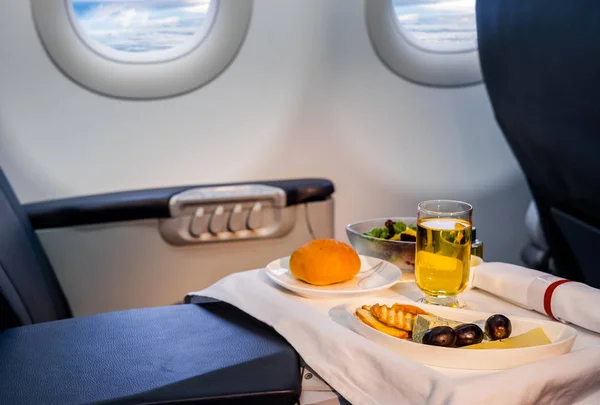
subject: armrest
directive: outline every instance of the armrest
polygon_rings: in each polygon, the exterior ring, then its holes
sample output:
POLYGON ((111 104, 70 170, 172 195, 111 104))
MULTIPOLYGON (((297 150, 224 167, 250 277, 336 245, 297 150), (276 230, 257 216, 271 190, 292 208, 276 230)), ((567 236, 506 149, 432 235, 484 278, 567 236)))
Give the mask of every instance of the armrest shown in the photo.
POLYGON ((258 185, 270 186, 282 190, 285 194, 285 205, 289 206, 328 199, 334 193, 334 186, 331 181, 324 179, 295 179, 291 180, 262 181, 241 183, 233 183, 214 185, 196 185, 128 191, 46 201, 26 204, 24 208, 34 228, 41 229, 137 220, 156 218, 171 218, 170 203, 173 197, 185 191, 196 189, 208 189, 237 186, 258 185))
POLYGON ((237 404, 275 405, 297 403, 301 389, 301 369, 299 357, 292 347, 271 328, 230 305, 218 302, 205 302, 201 305, 182 305, 121 311, 9 329, 0 334, 0 404, 82 404, 86 403, 121 404, 237 404))

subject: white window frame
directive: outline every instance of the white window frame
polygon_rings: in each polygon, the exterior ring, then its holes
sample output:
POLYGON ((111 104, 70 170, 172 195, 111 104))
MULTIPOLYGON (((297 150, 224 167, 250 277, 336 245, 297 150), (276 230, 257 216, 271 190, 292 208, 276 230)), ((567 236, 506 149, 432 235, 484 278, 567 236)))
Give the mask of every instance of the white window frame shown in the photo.
POLYGON ((48 54, 57 66, 66 76, 87 89, 108 96, 127 99, 153 99, 171 97, 190 92, 208 83, 224 71, 235 58, 245 38, 250 22, 253 4, 253 0, 212 0, 205 22, 197 35, 198 41, 188 48, 174 54, 161 54, 159 60, 152 61, 148 59, 129 60, 120 58, 122 52, 110 53, 94 45, 92 40, 79 31, 73 20, 72 7, 68 0, 31 0, 33 15, 39 36, 48 54))
POLYGON ((478 84, 482 81, 478 50, 473 49, 453 51, 444 49, 436 50, 427 49, 415 42, 397 20, 397 16, 391 0, 364 0, 366 24, 371 43, 376 53, 383 63, 394 73, 412 82, 426 86, 445 87, 460 87, 478 84))

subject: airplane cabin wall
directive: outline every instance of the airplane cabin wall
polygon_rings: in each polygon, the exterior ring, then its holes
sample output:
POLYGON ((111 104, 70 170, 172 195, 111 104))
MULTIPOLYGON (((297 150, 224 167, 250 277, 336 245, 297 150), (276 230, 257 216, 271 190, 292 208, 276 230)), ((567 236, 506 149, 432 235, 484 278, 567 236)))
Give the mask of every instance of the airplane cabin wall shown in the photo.
POLYGON ((484 86, 439 89, 420 86, 397 77, 378 59, 370 43, 365 24, 362 0, 255 0, 251 23, 244 43, 232 65, 211 83, 191 93, 170 99, 147 101, 118 100, 96 94, 73 83, 52 64, 36 34, 29 1, 0 0, 0 162, 23 202, 121 190, 173 185, 316 176, 330 178, 336 185, 336 237, 346 240, 344 225, 350 222, 375 217, 415 215, 418 201, 436 198, 462 199, 474 203, 478 235, 485 243, 486 260, 519 261, 519 251, 526 241, 524 217, 530 196, 523 177, 494 119, 484 86))

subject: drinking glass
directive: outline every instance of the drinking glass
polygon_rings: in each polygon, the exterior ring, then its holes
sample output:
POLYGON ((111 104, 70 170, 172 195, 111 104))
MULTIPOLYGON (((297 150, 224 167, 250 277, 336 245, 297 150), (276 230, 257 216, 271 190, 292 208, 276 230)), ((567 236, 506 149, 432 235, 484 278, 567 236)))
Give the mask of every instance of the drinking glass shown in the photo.
POLYGON ((461 307, 465 305, 458 300, 458 295, 466 289, 469 280, 470 270, 472 220, 472 206, 464 202, 449 200, 433 200, 421 202, 418 206, 416 241, 415 275, 417 285, 425 297, 420 301, 426 303, 454 307, 461 307))

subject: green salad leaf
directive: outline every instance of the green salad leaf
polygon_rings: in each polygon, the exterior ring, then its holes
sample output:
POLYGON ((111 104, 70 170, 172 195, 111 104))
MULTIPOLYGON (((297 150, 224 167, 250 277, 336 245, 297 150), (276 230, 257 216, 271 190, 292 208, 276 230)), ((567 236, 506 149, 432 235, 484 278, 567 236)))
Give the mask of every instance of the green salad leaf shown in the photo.
POLYGON ((403 232, 406 230, 407 226, 404 222, 399 221, 394 223, 393 227, 395 231, 395 233, 399 233, 398 234, 403 232))
POLYGON ((369 231, 364 233, 365 235, 370 236, 377 238, 380 238, 385 239, 389 238, 389 232, 387 228, 374 228, 369 231))
MULTIPOLYGON (((390 230, 386 227, 376 227, 366 232, 365 231, 364 235, 373 237, 375 238, 388 239, 394 235, 390 235, 390 230)), ((404 222, 399 221, 393 223, 392 227, 393 227, 394 234, 401 234, 407 230, 407 228, 414 230, 417 228, 412 225, 407 226, 404 222)))

